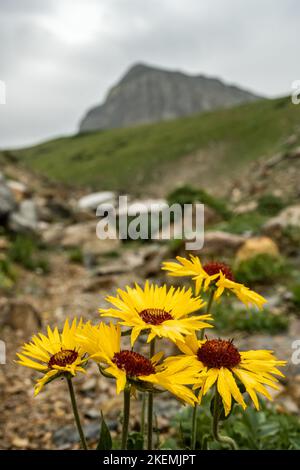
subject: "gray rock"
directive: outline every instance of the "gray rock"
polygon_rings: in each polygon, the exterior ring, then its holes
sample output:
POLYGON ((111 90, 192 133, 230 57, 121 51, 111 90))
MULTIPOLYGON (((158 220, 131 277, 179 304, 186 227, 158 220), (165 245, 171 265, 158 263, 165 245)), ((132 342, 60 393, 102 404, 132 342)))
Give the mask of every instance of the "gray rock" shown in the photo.
POLYGON ((258 99, 258 96, 234 86, 228 85, 217 79, 201 75, 193 76, 176 71, 169 71, 141 64, 135 64, 109 92, 104 103, 90 110, 82 120, 80 126, 80 132, 129 126, 173 119, 211 110, 220 107, 228 107, 258 99))
MULTIPOLYGON (((79 437, 74 423, 74 426, 66 426, 59 429, 55 431, 52 438, 55 445, 60 449, 67 448, 73 444, 79 443, 79 437)), ((98 440, 100 431, 100 421, 94 421, 82 427, 87 440, 88 441, 94 441, 98 440)), ((110 431, 115 431, 118 423, 106 419, 106 423, 110 431)))
POLYGON ((281 211, 277 216, 272 218, 267 221, 263 228, 264 232, 269 234, 280 233, 285 229, 289 227, 294 227, 300 229, 300 204, 296 205, 290 206, 281 211))
POLYGON ((65 228, 61 235, 61 244, 64 248, 68 248, 80 246, 84 253, 88 253, 96 255, 101 255, 119 249, 120 245, 120 241, 117 239, 106 239, 102 240, 97 237, 96 231, 97 225, 97 221, 92 221, 90 222, 84 222, 71 225, 65 228))
MULTIPOLYGON (((55 445, 59 448, 66 448, 70 445, 80 442, 78 432, 75 426, 66 426, 61 428, 54 432, 53 437, 53 441, 55 445)), ((84 432, 87 440, 96 440, 99 435, 100 425, 96 421, 84 426, 84 432)))
POLYGON ((1 224, 1 220, 6 218, 9 214, 15 210, 16 206, 16 202, 14 198, 13 194, 9 187, 7 185, 3 175, 0 172, 0 222, 1 224))
POLYGON ((0 326, 8 326, 14 330, 22 330, 26 334, 33 334, 37 329, 41 327, 41 319, 39 314, 35 308, 29 303, 25 301, 21 300, 17 300, 2 298, 0 304, 0 309, 1 313, 0 320, 0 326))
POLYGON ((9 219, 8 225, 11 230, 18 233, 31 233, 37 231, 38 227, 38 222, 36 208, 34 201, 31 199, 27 199, 20 202, 19 210, 10 214, 9 219))

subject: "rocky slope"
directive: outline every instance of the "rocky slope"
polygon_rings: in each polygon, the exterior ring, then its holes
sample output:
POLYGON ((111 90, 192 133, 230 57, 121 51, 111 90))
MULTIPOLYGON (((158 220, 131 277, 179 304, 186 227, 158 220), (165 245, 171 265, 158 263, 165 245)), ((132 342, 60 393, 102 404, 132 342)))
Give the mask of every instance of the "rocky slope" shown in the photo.
MULTIPOLYGON (((14 361, 16 350, 37 331, 45 330, 47 324, 62 326, 67 316, 82 316, 95 322, 99 320, 98 307, 104 307, 106 294, 115 294, 116 289, 135 282, 143 283, 146 278, 161 282, 171 282, 160 270, 161 261, 184 253, 182 246, 161 243, 123 244, 118 240, 98 240, 95 235, 96 219, 94 210, 88 210, 86 202, 83 209, 82 196, 87 196, 87 190, 70 188, 50 182, 27 170, 18 163, 8 160, 2 162, 0 182, 0 338, 7 344, 7 363, 0 366, 0 449, 78 449, 78 440, 70 408, 69 398, 63 383, 58 380, 50 384, 34 399, 32 388, 36 373, 18 366, 14 361), (46 266, 38 262, 41 256, 48 261, 46 266), (28 409, 31 417, 28 421, 28 409)), ((241 229, 238 234, 231 231, 233 221, 224 221, 228 227, 215 229, 220 217, 211 210, 205 215, 209 230, 205 236, 205 249, 198 254, 208 260, 216 256, 233 263, 245 252, 252 254, 264 251, 286 254, 290 271, 294 271, 295 280, 300 284, 299 263, 300 206, 298 197, 299 151, 299 139, 297 134, 288 140, 289 149, 257 164, 255 175, 252 167, 244 183, 236 182, 226 196, 233 212, 241 216, 255 216, 259 199, 266 192, 274 191, 275 180, 278 197, 284 198, 284 208, 274 217, 267 215, 263 226, 255 230, 241 229), (287 250, 287 230, 292 224, 298 237, 289 237, 287 250), (279 180, 284 183, 278 188, 279 180)), ((257 289, 269 299, 269 318, 288 318, 289 329, 278 330, 272 335, 267 328, 250 335, 246 331, 236 330, 237 323, 229 325, 228 337, 233 338, 244 348, 274 349, 278 356, 289 361, 285 372, 287 377, 280 387, 276 400, 277 412, 299 414, 300 404, 300 368, 291 363, 291 345, 300 335, 299 309, 293 303, 291 287, 281 279, 277 283, 257 285, 257 289)), ((115 394, 114 383, 99 375, 98 369, 91 364, 87 378, 79 377, 74 381, 89 443, 95 447, 99 430, 100 410, 102 410, 114 437, 120 433, 122 397, 115 394)), ((161 441, 171 436, 173 431, 169 426, 169 418, 175 416, 180 407, 179 403, 164 394, 155 406, 161 441)), ((138 430, 139 401, 132 400, 131 429, 138 430)), ((256 321, 268 315, 266 311, 262 314, 256 312, 256 321)), ((230 305, 230 312, 239 308, 234 301, 230 305)), ((180 283, 181 279, 173 279, 174 283, 180 283)), ((243 318, 248 317, 243 310, 243 318)))
POLYGON ((137 64, 132 67, 115 86, 111 88, 104 103, 89 110, 80 123, 80 132, 123 127, 173 119, 184 116, 188 116, 222 107, 229 107, 258 99, 258 96, 237 87, 226 84, 220 80, 200 75, 192 76, 176 71, 169 71, 141 64, 137 64))

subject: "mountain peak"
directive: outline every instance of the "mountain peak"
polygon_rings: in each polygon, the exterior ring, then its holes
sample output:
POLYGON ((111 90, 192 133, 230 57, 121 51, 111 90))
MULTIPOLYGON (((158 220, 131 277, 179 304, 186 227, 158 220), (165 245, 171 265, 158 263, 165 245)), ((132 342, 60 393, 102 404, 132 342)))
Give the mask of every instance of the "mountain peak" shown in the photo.
POLYGON ((202 75, 189 75, 179 71, 172 71, 146 64, 141 61, 132 65, 125 73, 116 85, 110 89, 104 103, 90 110, 82 120, 80 126, 81 132, 130 126, 156 122, 200 113, 222 107, 229 107, 258 99, 259 97, 247 91, 231 85, 226 84, 219 79, 207 77, 202 75))

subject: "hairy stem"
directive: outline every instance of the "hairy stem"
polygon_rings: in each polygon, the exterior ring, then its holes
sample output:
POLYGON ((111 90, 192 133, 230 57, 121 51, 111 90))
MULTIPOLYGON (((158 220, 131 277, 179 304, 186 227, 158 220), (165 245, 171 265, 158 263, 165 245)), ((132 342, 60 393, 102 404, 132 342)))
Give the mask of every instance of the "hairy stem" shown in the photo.
POLYGON ((145 427, 145 422, 146 404, 146 397, 147 397, 146 393, 142 393, 141 413, 141 433, 143 441, 144 443, 145 427))
POLYGON ((66 377, 67 381, 70 395, 73 412, 76 424, 80 438, 82 447, 84 450, 88 450, 88 449, 84 433, 82 428, 78 410, 76 399, 72 382, 72 380, 70 377, 66 377))
POLYGON ((130 406, 130 393, 131 389, 130 385, 126 384, 123 394, 124 398, 123 413, 123 418, 122 439, 122 450, 127 450, 128 432, 129 426, 130 406))
POLYGON ((213 427, 212 431, 214 439, 219 442, 228 445, 231 449, 232 450, 237 450, 238 448, 237 444, 236 443, 233 439, 228 436, 224 436, 219 434, 219 419, 221 411, 221 397, 219 393, 216 388, 214 400, 213 415, 213 427))
POLYGON ((191 441, 191 449, 194 450, 195 450, 196 446, 197 428, 197 409, 198 411, 197 403, 196 403, 193 408, 192 421, 191 441))

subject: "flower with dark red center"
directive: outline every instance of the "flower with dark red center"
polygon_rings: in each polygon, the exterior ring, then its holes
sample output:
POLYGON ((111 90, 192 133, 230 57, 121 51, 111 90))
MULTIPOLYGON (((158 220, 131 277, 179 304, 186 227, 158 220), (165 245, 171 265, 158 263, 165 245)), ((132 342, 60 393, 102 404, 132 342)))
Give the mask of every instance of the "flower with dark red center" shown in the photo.
POLYGON ((47 327, 47 335, 43 334, 34 335, 31 341, 23 346, 21 352, 17 354, 21 365, 34 369, 42 373, 42 377, 39 378, 35 386, 35 395, 39 393, 44 385, 66 373, 69 376, 75 376, 78 372, 85 373, 84 365, 87 361, 87 353, 78 342, 77 334, 79 334, 82 328, 82 320, 78 321, 75 317, 71 324, 66 320, 61 331, 56 327, 52 330, 50 326, 47 327))
POLYGON ((146 282, 143 288, 136 284, 134 287, 127 286, 125 290, 118 289, 116 297, 110 296, 106 299, 113 306, 109 308, 100 309, 101 315, 116 318, 121 320, 121 325, 131 328, 131 345, 132 347, 139 336, 145 329, 148 335, 147 341, 149 342, 156 337, 161 338, 167 338, 174 341, 179 339, 183 341, 186 334, 205 328, 210 328, 211 326, 207 321, 213 320, 210 314, 200 315, 199 310, 206 305, 204 301, 198 297, 194 297, 192 289, 168 287, 166 285, 160 286, 146 282))
POLYGON ((180 399, 192 405, 196 402, 196 398, 189 385, 196 383, 198 378, 199 364, 199 360, 192 366, 180 363, 169 365, 167 360, 161 360, 164 355, 162 351, 158 352, 150 358, 145 357, 141 354, 128 349, 122 349, 121 344, 122 337, 120 324, 106 324, 102 322, 99 325, 95 326, 88 322, 83 328, 79 336, 80 343, 87 353, 90 359, 96 361, 99 365, 100 370, 105 376, 116 378, 116 388, 117 394, 125 390, 130 385, 132 392, 137 389, 144 391, 160 391, 164 389, 169 391, 180 399))
POLYGON ((142 355, 136 352, 128 350, 124 350, 115 353, 112 362, 120 369, 125 371, 127 376, 131 377, 146 376, 155 373, 155 369, 151 361, 142 355))
POLYGON ((228 280, 233 281, 234 281, 234 279, 233 274, 231 269, 227 264, 219 262, 210 262, 203 265, 204 272, 205 271, 209 276, 213 276, 220 273, 221 272, 228 280))
POLYGON ((55 366, 63 367, 67 367, 66 366, 74 363, 78 357, 78 353, 74 350, 66 349, 62 350, 56 353, 52 356, 51 357, 48 363, 49 368, 51 368, 51 369, 55 366))
POLYGON ((197 296, 203 289, 204 292, 211 287, 214 289, 214 299, 217 300, 226 291, 232 292, 236 297, 248 307, 252 305, 256 306, 261 310, 266 301, 264 297, 248 288, 242 284, 235 282, 231 268, 224 263, 216 262, 210 262, 203 265, 202 264, 199 257, 191 255, 189 259, 178 256, 176 258, 177 262, 164 262, 162 269, 168 271, 169 275, 178 277, 187 276, 192 278, 195 283, 195 291, 197 296))
POLYGON ((272 400, 272 397, 265 386, 269 386, 276 390, 280 389, 277 384, 278 380, 276 376, 283 376, 282 372, 277 368, 285 365, 286 361, 277 360, 272 351, 262 350, 239 351, 231 341, 219 339, 206 340, 205 342, 198 340, 196 334, 185 337, 184 342, 177 342, 179 349, 185 354, 176 356, 172 358, 168 358, 168 364, 180 366, 180 362, 185 367, 188 365, 197 367, 198 371, 197 380, 193 387, 194 390, 200 389, 198 399, 200 404, 203 397, 214 387, 221 396, 226 417, 230 413, 233 403, 237 402, 244 410, 247 406, 240 386, 243 385, 257 409, 259 409, 259 402, 257 394, 261 394, 267 399, 272 400))
POLYGON ((220 339, 211 339, 213 340, 208 340, 198 349, 197 354, 198 359, 208 368, 219 368, 224 367, 230 369, 237 366, 241 360, 241 356, 238 350, 231 341, 224 340, 220 339))
POLYGON ((145 323, 153 325, 159 325, 164 322, 168 320, 172 320, 173 318, 171 314, 163 309, 155 308, 148 308, 150 309, 146 309, 142 310, 139 314, 141 318, 145 323))

